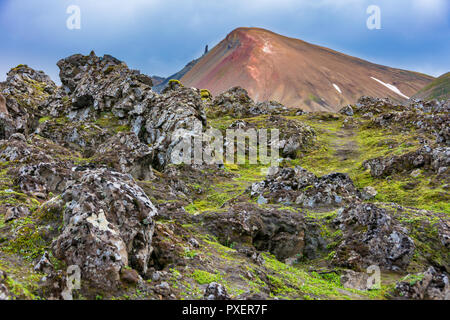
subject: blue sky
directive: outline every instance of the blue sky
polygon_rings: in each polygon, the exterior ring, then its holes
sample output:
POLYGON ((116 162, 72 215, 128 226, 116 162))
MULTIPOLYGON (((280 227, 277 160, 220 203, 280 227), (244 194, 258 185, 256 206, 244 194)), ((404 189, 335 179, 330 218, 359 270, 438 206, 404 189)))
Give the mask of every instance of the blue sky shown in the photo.
POLYGON ((22 63, 47 72, 54 80, 58 79, 58 69, 55 63, 60 59, 75 53, 87 54, 93 49, 99 56, 108 53, 124 61, 132 68, 138 69, 147 74, 167 76, 181 69, 186 63, 202 54, 206 43, 211 48, 237 27, 262 27, 278 33, 321 45, 380 64, 422 72, 436 76, 450 71, 450 0, 221 0, 9 0, 0 0, 0 81, 4 80, 9 69, 22 63), (366 21, 369 16, 366 12, 368 5, 378 5, 381 10, 381 30, 369 30, 366 26, 366 21), (70 30, 65 26, 69 15, 65 12, 70 5, 78 5, 81 10, 81 30, 70 30))

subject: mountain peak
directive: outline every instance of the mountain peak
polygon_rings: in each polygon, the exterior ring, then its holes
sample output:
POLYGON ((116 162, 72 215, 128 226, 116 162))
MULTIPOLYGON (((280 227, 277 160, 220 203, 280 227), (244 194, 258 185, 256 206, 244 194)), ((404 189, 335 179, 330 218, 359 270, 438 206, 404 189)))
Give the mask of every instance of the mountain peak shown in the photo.
POLYGON ((235 86, 244 87, 253 99, 259 102, 271 100, 276 100, 290 107, 299 107, 311 111, 321 110, 336 111, 339 106, 350 103, 355 103, 360 96, 367 95, 378 97, 389 97, 395 101, 402 102, 433 80, 433 77, 378 65, 300 40, 283 36, 262 28, 239 27, 231 32, 190 70, 180 80, 188 86, 209 89, 214 96, 235 86))

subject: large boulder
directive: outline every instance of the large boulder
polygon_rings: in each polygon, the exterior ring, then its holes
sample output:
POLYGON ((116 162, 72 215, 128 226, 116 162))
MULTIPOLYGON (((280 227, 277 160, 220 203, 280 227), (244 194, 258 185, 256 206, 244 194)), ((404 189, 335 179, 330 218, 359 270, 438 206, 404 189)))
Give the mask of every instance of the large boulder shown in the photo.
POLYGON ((413 241, 407 234, 407 230, 393 220, 387 213, 385 209, 380 208, 373 204, 355 203, 344 208, 340 209, 338 215, 334 221, 335 225, 342 231, 343 239, 335 250, 334 263, 341 266, 351 268, 358 270, 373 265, 389 270, 404 270, 408 267, 415 250, 415 246, 413 241))
POLYGON ((272 101, 256 103, 251 99, 246 90, 240 87, 235 87, 215 97, 208 107, 208 116, 212 117, 212 118, 224 116, 230 116, 234 118, 242 118, 253 117, 261 115, 278 114, 284 114, 288 113, 289 109, 277 102, 272 101))
POLYGON ((64 220, 64 226, 61 234, 52 245, 53 251, 56 257, 64 261, 68 266, 75 265, 81 269, 81 278, 94 287, 104 290, 114 290, 119 288, 121 269, 131 267, 143 275, 146 271, 152 250, 152 237, 154 229, 154 218, 157 213, 156 209, 144 192, 134 181, 130 176, 105 169, 88 169, 79 173, 80 177, 68 185, 61 198, 65 201, 64 220))
POLYGON ((168 90, 165 94, 145 100, 143 104, 135 105, 134 109, 130 112, 130 122, 131 130, 146 144, 150 145, 154 156, 153 166, 160 170, 172 162, 172 152, 177 145, 187 136, 191 137, 201 135, 205 129, 207 124, 204 106, 199 90, 181 87, 175 90, 168 90))
POLYGON ((424 146, 417 150, 412 152, 397 156, 381 157, 368 160, 363 162, 363 166, 370 171, 372 176, 379 178, 389 176, 396 173, 409 172, 418 168, 428 169, 440 174, 448 173, 448 169, 450 166, 450 147, 442 147, 432 148, 428 146, 424 146))
POLYGON ((317 177, 312 173, 301 167, 293 168, 275 168, 269 173, 265 181, 252 184, 250 192, 252 196, 266 199, 276 203, 285 203, 296 204, 300 206, 308 208, 330 207, 338 207, 347 202, 360 199, 360 191, 354 186, 353 182, 348 175, 341 173, 332 173, 321 177, 317 177))
POLYGON ((150 77, 143 75, 138 71, 129 69, 124 62, 106 54, 102 57, 97 57, 94 52, 87 56, 77 54, 61 60, 57 64, 60 69, 60 78, 71 100, 71 108, 68 115, 69 119, 78 119, 90 116, 85 112, 86 108, 97 112, 112 111, 114 115, 120 118, 126 117, 127 113, 132 110, 133 106, 140 103, 148 94, 152 94, 151 90, 152 82, 150 77))
POLYGON ((315 258, 319 251, 325 249, 326 245, 325 241, 321 238, 318 226, 313 223, 308 222, 305 216, 301 213, 288 210, 266 209, 262 209, 255 205, 241 203, 232 206, 225 212, 218 213, 214 212, 206 213, 195 217, 194 220, 198 220, 202 222, 203 226, 223 244, 228 246, 233 245, 240 247, 253 247, 260 251, 268 251, 275 255, 278 259, 283 260, 294 257, 300 257, 305 256, 310 259, 315 258))
POLYGON ((230 300, 230 297, 227 292, 226 288, 222 285, 218 283, 214 282, 213 282, 209 284, 205 290, 204 297, 205 300, 230 300))
POLYGON ((100 163, 107 164, 115 170, 124 173, 128 173, 138 180, 151 180, 154 176, 151 165, 152 165, 153 156, 152 149, 147 145, 142 143, 133 132, 121 132, 112 137, 99 147, 94 155, 93 160, 100 163))
POLYGON ((403 299, 422 300, 450 300, 450 282, 447 274, 438 272, 431 266, 426 272, 413 275, 409 275, 395 285, 395 295, 403 299))
POLYGON ((38 120, 42 114, 43 106, 45 106, 50 96, 56 89, 56 85, 44 72, 35 70, 25 65, 19 65, 8 72, 6 82, 2 85, 3 89, 0 95, 0 139, 6 139, 14 133, 18 132, 26 135, 32 133, 38 124, 38 120))

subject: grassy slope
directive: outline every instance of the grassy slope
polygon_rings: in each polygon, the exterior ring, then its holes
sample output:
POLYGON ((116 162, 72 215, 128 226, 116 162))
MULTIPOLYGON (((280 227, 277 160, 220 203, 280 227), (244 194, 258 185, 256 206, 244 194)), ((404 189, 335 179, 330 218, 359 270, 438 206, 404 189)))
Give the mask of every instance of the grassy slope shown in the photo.
MULTIPOLYGON (((232 245, 224 246, 213 237, 200 233, 197 225, 180 225, 180 230, 200 240, 201 247, 192 251, 186 244, 186 237, 182 238, 177 234, 173 234, 166 240, 184 248, 184 258, 191 262, 188 267, 176 267, 169 270, 171 288, 179 299, 201 298, 206 282, 219 281, 225 285, 233 298, 249 290, 254 293, 267 289, 267 283, 260 278, 261 271, 265 273, 270 283, 270 295, 274 298, 331 299, 383 299, 385 295, 399 275, 383 274, 383 285, 381 290, 366 292, 344 289, 337 275, 322 275, 308 271, 310 266, 322 266, 328 257, 291 266, 278 261, 272 255, 264 254, 265 262, 264 267, 260 267, 237 252, 232 245)), ((408 152, 417 149, 418 143, 413 134, 407 135, 372 129, 343 129, 343 117, 326 120, 309 115, 288 118, 307 123, 318 132, 317 148, 297 159, 290 161, 288 165, 300 165, 318 175, 323 175, 335 171, 348 173, 359 187, 374 186, 378 192, 375 202, 381 203, 392 202, 424 209, 440 211, 448 216, 450 212, 449 206, 442 196, 442 186, 430 186, 427 176, 422 175, 417 178, 407 177, 394 177, 390 180, 384 179, 374 179, 362 167, 362 161, 375 157, 408 152), (402 185, 413 179, 419 179, 419 187, 413 192, 408 192, 402 189, 402 185)), ((263 179, 265 167, 244 165, 227 165, 225 169, 235 175, 231 178, 224 178, 206 186, 205 181, 200 181, 191 187, 206 190, 195 197, 193 203, 184 208, 191 214, 207 211, 221 211, 226 202, 241 195, 252 183, 263 179)), ((24 252, 9 250, 10 246, 4 244, 0 258, 0 266, 8 271, 14 282, 10 284, 18 289, 17 297, 38 298, 36 292, 38 277, 32 270, 30 263, 36 252, 40 253, 49 249, 49 244, 36 243, 31 246, 33 252, 24 252), (25 259, 23 263, 17 264, 18 259, 25 259)), ((336 230, 331 229, 327 223, 337 213, 307 211, 308 217, 317 221, 323 228, 324 235, 330 238, 337 237, 336 230)), ((126 299, 135 299, 158 298, 152 293, 148 293, 131 286, 121 295, 107 298, 126 299)), ((399 218, 414 225, 418 220, 430 218, 417 210, 400 214, 399 218)), ((224 118, 211 121, 213 126, 222 129, 236 119, 224 118)), ((157 225, 170 233, 170 226, 176 222, 160 220, 157 225)), ((11 184, 3 169, 1 177, 5 188, 11 184)), ((29 223, 33 232, 33 222, 20 219, 14 224, 29 223)), ((417 243, 419 249, 432 250, 422 243, 417 243)), ((0 230, 6 231, 6 226, 0 219, 0 230)), ((429 233, 434 232, 431 219, 429 233)), ((103 298, 105 293, 99 293, 97 298, 103 298)), ((19 201, 27 201, 18 196, 19 201)), ((417 260, 416 265, 422 262, 417 260)), ((31 199, 30 204, 35 205, 31 199)))
POLYGON ((450 71, 436 79, 432 82, 419 91, 414 97, 419 98, 426 100, 438 99, 439 100, 450 99, 450 71))

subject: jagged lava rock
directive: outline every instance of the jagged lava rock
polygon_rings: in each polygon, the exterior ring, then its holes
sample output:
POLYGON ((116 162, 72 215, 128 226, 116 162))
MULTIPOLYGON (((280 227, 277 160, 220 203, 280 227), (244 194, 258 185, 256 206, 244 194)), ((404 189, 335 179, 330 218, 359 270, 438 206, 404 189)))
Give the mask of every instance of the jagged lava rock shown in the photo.
POLYGON ((105 290, 116 290, 119 285, 121 268, 130 266, 141 274, 145 275, 152 250, 151 244, 154 227, 154 221, 157 211, 142 189, 134 182, 130 176, 105 169, 89 169, 81 172, 78 180, 72 182, 62 194, 62 198, 66 203, 64 214, 64 227, 62 233, 52 244, 54 255, 69 265, 77 265, 82 270, 82 278, 93 286, 105 290))
POLYGON ((343 240, 336 249, 336 255, 332 261, 340 266, 353 268, 357 270, 371 265, 375 265, 388 270, 404 270, 408 267, 415 249, 414 241, 407 234, 407 230, 393 220, 384 209, 380 208, 373 204, 357 203, 353 203, 346 207, 339 210, 338 216, 334 221, 335 225, 343 232, 343 240))

